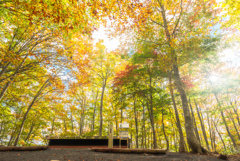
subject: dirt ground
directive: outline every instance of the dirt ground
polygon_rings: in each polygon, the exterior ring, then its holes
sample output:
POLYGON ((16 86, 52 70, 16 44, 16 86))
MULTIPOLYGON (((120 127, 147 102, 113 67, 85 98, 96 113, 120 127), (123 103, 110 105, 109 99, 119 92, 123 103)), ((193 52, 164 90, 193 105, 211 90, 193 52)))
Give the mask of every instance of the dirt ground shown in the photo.
MULTIPOLYGON (((187 153, 171 153, 169 152, 165 155, 159 155, 137 154, 131 154, 109 153, 104 153, 91 151, 90 149, 71 149, 67 148, 69 149, 50 149, 38 151, 12 151, 0 152, 0 161, 148 161, 146 160, 153 161, 222 161, 224 160, 213 157, 202 155, 193 154, 187 153)), ((233 156, 235 157, 230 157, 230 161, 240 161, 240 156, 233 156)))

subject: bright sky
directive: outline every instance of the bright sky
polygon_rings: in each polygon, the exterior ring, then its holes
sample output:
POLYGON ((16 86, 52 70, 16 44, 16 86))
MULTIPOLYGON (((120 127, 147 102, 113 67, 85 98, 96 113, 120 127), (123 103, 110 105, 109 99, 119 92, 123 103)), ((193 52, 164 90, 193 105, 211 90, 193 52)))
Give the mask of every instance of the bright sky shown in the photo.
MULTIPOLYGON (((120 41, 116 38, 109 38, 107 30, 112 28, 105 28, 105 27, 101 25, 99 29, 93 33, 92 38, 94 39, 94 43, 96 43, 101 39, 105 40, 103 44, 106 46, 107 50, 107 51, 111 51, 115 50, 120 44, 120 41)), ((222 51, 220 51, 221 59, 223 61, 227 61, 230 67, 231 66, 240 66, 239 64, 240 60, 240 54, 239 49, 237 44, 236 46, 225 49, 222 51)), ((222 32, 223 32, 220 27, 222 25, 220 24, 216 24, 212 29, 213 31, 222 32)), ((107 20, 107 26, 110 26, 110 20, 107 20)), ((217 2, 221 2, 224 0, 217 0, 217 2)), ((226 34, 228 34, 227 32, 226 34)))
POLYGON ((221 57, 220 59, 225 62, 227 62, 228 66, 231 67, 238 67, 240 66, 239 61, 240 63, 240 50, 238 46, 238 45, 234 46, 231 46, 231 49, 230 47, 226 49, 225 49, 221 52, 220 53, 221 57))
POLYGON ((93 39, 94 37, 94 41, 95 43, 97 42, 101 39, 105 40, 104 41, 104 43, 103 43, 106 47, 108 51, 111 51, 116 49, 120 43, 118 39, 116 38, 108 38, 106 30, 108 29, 106 27, 105 29, 102 25, 99 30, 94 32, 92 36, 93 39))
MULTIPOLYGON (((108 38, 106 30, 108 29, 106 28, 102 26, 101 26, 99 30, 95 31, 92 36, 93 39, 94 37, 94 41, 95 43, 97 42, 101 39, 105 40, 104 41, 104 43, 103 43, 106 47, 108 51, 111 51, 116 49, 120 43, 118 39, 116 38, 108 38)), ((111 24, 110 23, 110 20, 107 20, 107 25, 111 24)), ((224 1, 222 0, 216 0, 218 3, 224 1)))

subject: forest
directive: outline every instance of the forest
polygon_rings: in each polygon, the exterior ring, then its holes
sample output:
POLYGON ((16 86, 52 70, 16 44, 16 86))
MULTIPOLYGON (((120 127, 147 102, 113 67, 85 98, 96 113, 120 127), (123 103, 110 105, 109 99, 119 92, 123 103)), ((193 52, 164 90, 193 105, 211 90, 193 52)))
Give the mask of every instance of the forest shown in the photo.
POLYGON ((114 131, 114 136, 119 136, 119 123, 129 123, 128 131, 131 142, 131 148, 164 149, 174 152, 190 152, 203 153, 207 151, 234 154, 240 154, 240 84, 239 28, 240 0, 105 0, 0 0, 0 131, 0 146, 23 146, 44 145, 48 143, 46 136, 62 138, 84 138, 96 136, 104 137, 108 135, 108 126, 113 123, 114 131), (92 36, 97 33, 100 27, 106 28, 108 38, 118 39, 120 43, 116 49, 109 50, 104 39, 96 39, 92 36))

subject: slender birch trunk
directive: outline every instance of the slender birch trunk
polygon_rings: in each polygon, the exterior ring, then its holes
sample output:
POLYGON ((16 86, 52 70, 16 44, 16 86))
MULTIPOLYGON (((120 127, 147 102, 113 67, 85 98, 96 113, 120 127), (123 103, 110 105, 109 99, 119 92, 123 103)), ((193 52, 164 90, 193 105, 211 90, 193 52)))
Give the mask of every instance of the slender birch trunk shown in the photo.
POLYGON ((223 113, 220 101, 219 100, 216 93, 214 92, 215 97, 218 103, 219 108, 220 106, 220 111, 222 118, 223 121, 227 132, 235 148, 237 148, 237 146, 233 136, 232 135, 229 129, 227 122, 225 118, 225 115, 223 113))
POLYGON ((27 110, 25 114, 24 115, 23 120, 21 124, 19 132, 15 141, 14 146, 17 146, 18 141, 23 129, 24 124, 27 118, 28 114, 32 107, 39 97, 43 91, 48 85, 49 84, 49 80, 48 78, 45 82, 34 97, 30 105, 29 105, 27 110))
POLYGON ((133 94, 134 108, 134 113, 135 123, 136 133, 135 137, 136 143, 136 147, 138 150, 138 121, 137 116, 138 118, 136 108, 136 103, 135 94, 133 94))
POLYGON ((194 100, 197 111, 197 112, 200 122, 202 130, 206 145, 208 150, 210 150, 207 137, 205 128, 204 123, 200 114, 198 106, 196 100, 194 100))
POLYGON ((216 130, 221 140, 224 147, 225 151, 227 150, 226 147, 226 146, 222 137, 217 128, 217 126, 215 122, 213 122, 216 130))
POLYGON ((166 150, 169 151, 169 141, 165 132, 164 120, 164 116, 163 107, 162 105, 162 128, 165 139, 166 140, 167 148, 166 150))
POLYGON ((105 79, 104 81, 103 79, 102 90, 101 97, 100 112, 100 121, 99 132, 99 136, 102 136, 102 132, 103 122, 103 115, 102 117, 103 105, 104 93, 106 85, 105 79))

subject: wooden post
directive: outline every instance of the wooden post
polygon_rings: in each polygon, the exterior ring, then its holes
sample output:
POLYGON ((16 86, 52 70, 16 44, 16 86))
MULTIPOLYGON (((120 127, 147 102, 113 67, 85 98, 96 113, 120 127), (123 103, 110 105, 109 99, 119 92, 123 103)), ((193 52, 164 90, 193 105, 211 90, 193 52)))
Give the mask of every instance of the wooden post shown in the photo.
POLYGON ((109 126, 109 133, 108 144, 108 148, 111 149, 113 148, 113 126, 111 123, 109 126))

